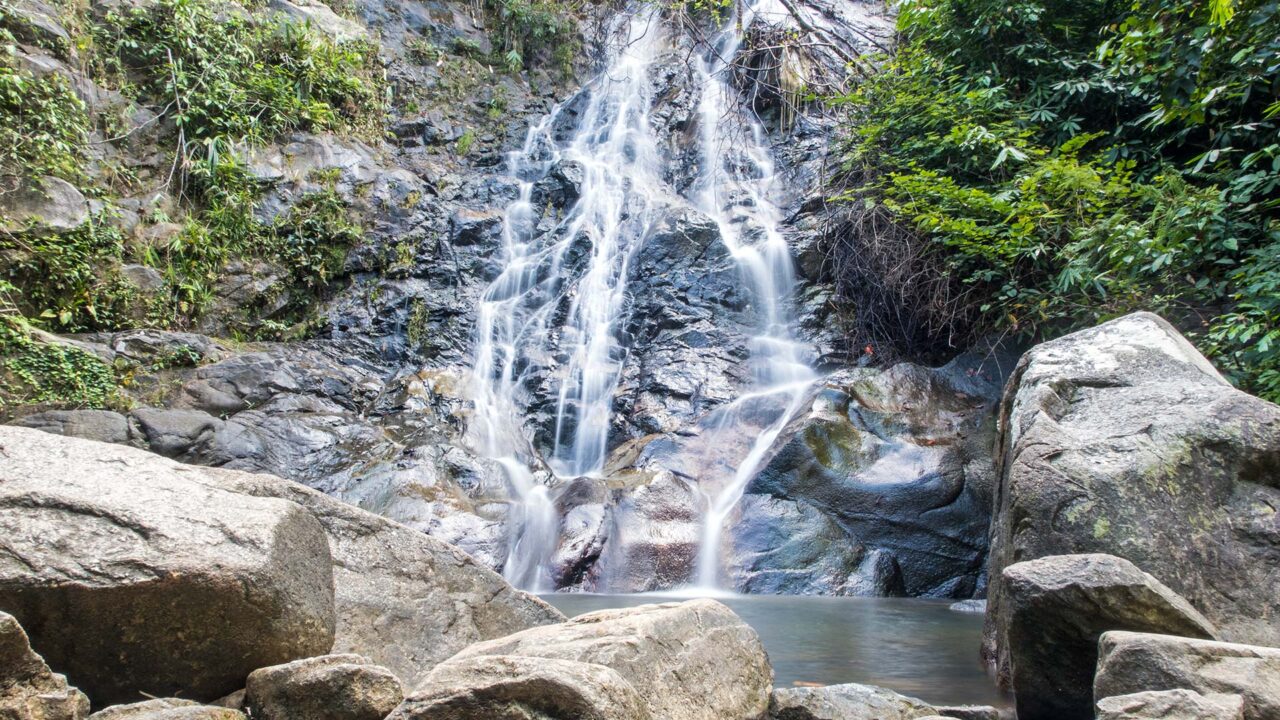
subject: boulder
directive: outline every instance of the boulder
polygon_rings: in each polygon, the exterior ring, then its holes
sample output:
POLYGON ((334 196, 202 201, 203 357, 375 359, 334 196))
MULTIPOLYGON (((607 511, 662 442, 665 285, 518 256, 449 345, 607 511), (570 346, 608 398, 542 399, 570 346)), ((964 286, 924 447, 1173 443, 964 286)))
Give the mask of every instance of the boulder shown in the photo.
POLYGON ((339 42, 363 38, 367 36, 367 31, 357 23, 341 16, 321 0, 271 0, 269 4, 270 8, 329 36, 339 42))
POLYGON ((1092 718, 1093 707, 1093 682, 1099 635, 1108 630, 1130 630, 1171 633, 1204 638, 1215 637, 1215 628, 1182 598, 1126 560, 1108 554, 1050 556, 1006 567, 1003 573, 1008 625, 1005 629, 1012 668, 1012 682, 1019 720, 1068 720, 1092 718))
POLYGON ((1150 691, 1106 698, 1098 701, 1096 720, 1243 720, 1243 700, 1240 696, 1223 694, 1205 695, 1189 690, 1150 691))
POLYGON ((189 700, 174 698, 164 698, 123 705, 111 706, 91 715, 88 720, 245 720, 246 716, 237 710, 200 704, 189 700))
POLYGON ((252 717, 259 720, 382 720, 403 701, 404 693, 400 680, 387 670, 358 655, 344 654, 315 657, 276 666, 255 670, 247 679, 245 701, 252 717))
MULTIPOLYGON (((589 613, 560 624, 534 628, 502 638, 472 645, 441 665, 408 698, 403 708, 426 707, 446 689, 452 697, 472 692, 454 683, 455 679, 475 676, 481 684, 479 695, 499 693, 512 703, 536 703, 549 694, 565 705, 604 708, 604 698, 622 708, 631 707, 625 690, 619 689, 619 679, 634 688, 650 718, 657 720, 748 720, 762 717, 768 708, 772 671, 757 634, 723 604, 706 599, 589 613), (537 676, 527 685, 515 680, 492 679, 483 668, 509 656, 603 666, 614 671, 614 675, 547 663, 549 676, 537 676), (591 677, 582 691, 592 697, 568 696, 560 688, 575 674, 591 677), (484 690, 496 683, 502 690, 484 690)), ((511 668, 516 673, 532 672, 540 663, 518 663, 511 668)), ((436 716, 397 713, 396 718, 436 716)), ((646 715, 621 715, 624 719, 646 715)))
POLYGON ((24 180, 14 189, 0 194, 0 229, 9 233, 31 233, 52 234, 69 232, 79 227, 89 220, 90 211, 89 204, 83 194, 68 182, 54 177, 24 180))
POLYGON ((924 702, 880 687, 852 683, 831 686, 776 689, 773 693, 770 704, 770 720, 911 720, 938 715, 938 710, 924 702))
POLYGON ((513 656, 481 656, 442 664, 436 668, 391 718, 398 720, 520 720, 531 716, 547 720, 652 720, 645 701, 634 686, 613 669, 597 664, 570 660, 513 656))
POLYGON ((41 657, 32 650, 25 632, 13 616, 0 612, 0 717, 9 720, 82 720, 89 714, 90 706, 88 698, 76 688, 69 687, 65 677, 52 672, 41 657))
POLYGON ((223 425, 223 421, 205 412, 198 410, 151 408, 139 408, 129 415, 136 428, 136 436, 146 441, 146 447, 153 452, 167 457, 180 458, 197 448, 210 442, 223 425))
POLYGON ((1156 691, 1186 688, 1206 695, 1219 694, 1240 695, 1244 701, 1243 713, 1246 720, 1268 720, 1280 717, 1280 648, 1260 647, 1164 635, 1117 631, 1104 634, 1099 643, 1099 657, 1093 695, 1099 699, 1151 690, 1156 691))
POLYGON ((315 517, 297 504, 270 498, 255 498, 216 487, 205 469, 182 466, 141 450, 58 436, 26 428, 0 427, 0 587, 0 608, 11 613, 28 629, 34 647, 100 705, 136 700, 140 693, 211 700, 237 689, 253 669, 329 651, 334 637, 333 571, 325 532, 315 517))
POLYGON ((1003 398, 996 515, 993 520, 987 636, 983 651, 1007 680, 1009 653, 1004 631, 1009 625, 1009 592, 1001 572, 1012 564, 1045 556, 1078 553, 1107 553, 1126 558, 1160 579, 1208 617, 1228 641, 1280 645, 1280 572, 1280 528, 1274 508, 1280 506, 1280 407, 1234 389, 1174 328, 1154 314, 1137 313, 1037 346, 1024 355, 1013 374, 1003 398))
POLYGON ((534 596, 512 588, 506 581, 456 548, 428 536, 295 483, 267 475, 208 468, 209 475, 223 488, 250 495, 286 499, 306 507, 319 519, 330 539, 338 623, 332 652, 361 654, 395 674, 412 688, 427 670, 471 644, 565 619, 561 613, 534 596))
POLYGON ((944 716, 956 718, 956 720, 1001 720, 1000 709, 990 706, 963 705, 965 706, 936 706, 937 711, 944 716))
POLYGON ((103 442, 122 444, 127 443, 129 438, 129 424, 125 416, 117 412, 102 410, 54 410, 30 415, 15 420, 13 424, 40 430, 58 435, 65 435, 103 442))

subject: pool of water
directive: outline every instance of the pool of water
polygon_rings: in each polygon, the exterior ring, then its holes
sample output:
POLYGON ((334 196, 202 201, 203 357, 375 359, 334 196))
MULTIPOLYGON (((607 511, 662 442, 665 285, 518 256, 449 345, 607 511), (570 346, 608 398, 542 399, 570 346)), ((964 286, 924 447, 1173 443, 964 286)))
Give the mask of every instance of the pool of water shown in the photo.
MULTIPOLYGON (((899 598, 843 598, 804 596, 732 596, 715 598, 729 606, 758 632, 774 667, 776 686, 824 685, 854 682, 881 686, 937 704, 977 704, 1007 706, 1009 699, 999 692, 980 658, 982 615, 950 611, 950 602, 899 598)), ((627 607, 679 599, 660 595, 549 594, 542 597, 570 617, 601 609, 627 607)))

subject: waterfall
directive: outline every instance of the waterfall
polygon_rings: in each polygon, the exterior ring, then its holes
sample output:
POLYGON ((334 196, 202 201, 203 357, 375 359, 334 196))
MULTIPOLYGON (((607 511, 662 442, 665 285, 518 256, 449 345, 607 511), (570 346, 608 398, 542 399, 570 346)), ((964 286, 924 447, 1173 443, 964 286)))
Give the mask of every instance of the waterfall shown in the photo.
POLYGON ((731 428, 734 414, 749 403, 770 398, 783 407, 772 423, 759 434, 727 485, 709 499, 695 570, 697 586, 707 591, 721 588, 721 542, 724 525, 780 433, 802 407, 816 375, 806 360, 807 349, 793 337, 790 303, 797 285, 789 248, 781 233, 782 213, 774 202, 776 171, 765 128, 749 109, 744 109, 732 84, 731 65, 742 41, 742 32, 767 3, 735 6, 735 14, 713 40, 710 49, 696 64, 702 92, 698 110, 701 130, 701 172, 694 200, 698 208, 716 221, 722 239, 748 285, 759 322, 759 332, 751 342, 751 359, 755 388, 733 403, 721 426, 731 428))
POLYGON ((773 200, 776 172, 764 126, 740 105, 730 79, 731 61, 756 10, 750 5, 736 11, 702 56, 690 60, 697 93, 699 174, 685 201, 663 179, 663 163, 649 115, 654 100, 649 71, 668 48, 659 14, 652 6, 616 21, 624 40, 608 60, 606 70, 584 88, 580 97, 559 106, 530 129, 521 148, 507 156, 507 167, 520 190, 503 215, 504 270, 488 287, 479 306, 473 383, 476 410, 470 427, 477 450, 503 467, 512 498, 504 576, 516 586, 541 592, 555 589, 550 564, 558 543, 559 520, 552 486, 560 479, 600 475, 605 461, 613 400, 628 350, 618 339, 626 303, 626 281, 633 254, 672 207, 686 201, 713 220, 748 290, 759 325, 749 347, 753 384, 724 417, 760 399, 782 406, 755 441, 728 483, 709 498, 695 574, 701 588, 719 586, 721 537, 724 524, 780 432, 801 407, 815 375, 805 361, 805 348, 793 338, 790 304, 796 283, 788 246, 780 230, 783 215, 773 200), (519 396, 530 365, 547 370, 556 387, 553 443, 543 471, 523 424, 519 396), (534 200, 537 184, 569 165, 582 169, 578 196, 561 219, 541 219, 534 200), (564 136, 565 113, 580 111, 572 131, 564 136))
POLYGON ((558 386, 553 452, 545 461, 556 478, 598 474, 604 463, 611 405, 626 352, 616 334, 625 299, 625 282, 632 253, 649 233, 662 205, 661 161, 648 116, 652 101, 648 70, 663 47, 657 14, 652 8, 617 21, 624 36, 604 72, 583 90, 588 100, 570 137, 557 143, 556 130, 571 104, 561 104, 531 128, 521 149, 509 155, 507 166, 519 183, 518 198, 507 207, 504 218, 504 270, 487 288, 478 311, 476 360, 473 372, 476 410, 472 428, 478 450, 504 467, 513 500, 509 529, 511 539, 504 574, 515 586, 535 590, 551 590, 548 565, 559 535, 554 501, 545 482, 529 470, 537 458, 520 424, 521 413, 516 398, 521 382, 521 366, 527 358, 547 358, 558 386), (569 162, 582 169, 578 198, 551 231, 541 227, 532 199, 536 182, 569 162), (576 276, 565 268, 584 239, 591 246, 583 270, 576 276))

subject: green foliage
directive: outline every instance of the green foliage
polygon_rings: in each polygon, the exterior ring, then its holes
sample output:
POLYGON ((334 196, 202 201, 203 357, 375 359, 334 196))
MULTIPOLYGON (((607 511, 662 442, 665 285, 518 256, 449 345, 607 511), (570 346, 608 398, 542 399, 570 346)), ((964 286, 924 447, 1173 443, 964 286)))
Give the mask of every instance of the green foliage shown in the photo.
MULTIPOLYGON (((9 404, 43 404, 72 408, 102 408, 119 404, 119 385, 113 369, 92 353, 67 345, 39 342, 31 337, 28 327, 11 313, 0 318, 0 407, 9 404)), ((0 293, 7 296, 15 293, 12 286, 0 282, 0 293)))
POLYGON ((382 74, 373 45, 359 40, 337 44, 289 20, 261 21, 220 4, 191 0, 163 0, 145 8, 111 12, 96 30, 100 61, 140 98, 164 104, 188 141, 206 146, 219 140, 261 142, 293 130, 374 130, 380 126, 384 108, 382 74))
POLYGON ((550 53, 562 71, 568 72, 580 47, 576 20, 577 4, 572 0, 486 0, 485 4, 499 29, 495 44, 500 52, 502 62, 512 73, 520 70, 526 61, 542 53, 550 53))
POLYGON ((1280 261, 1275 260, 1280 244, 1280 147, 1274 89, 1280 84, 1280 3, 1252 1, 1134 0, 1131 4, 1096 0, 1072 3, 980 0, 906 0, 899 18, 902 46, 877 74, 837 101, 851 111, 845 164, 855 187, 841 196, 852 204, 882 207, 925 244, 921 254, 948 274, 970 307, 953 308, 960 336, 1007 331, 1037 337, 1056 334, 1136 309, 1159 310, 1181 325, 1244 388, 1280 399, 1280 261))
MULTIPOLYGON (((80 152, 90 128, 89 119, 83 102, 79 99, 61 74, 52 73, 39 77, 18 68, 14 60, 14 37, 9 31, 0 27, 0 152, 0 175, 33 176, 52 175, 72 180, 79 176, 80 152)), ((0 1, 0 26, 5 25, 7 8, 6 3, 0 1)))

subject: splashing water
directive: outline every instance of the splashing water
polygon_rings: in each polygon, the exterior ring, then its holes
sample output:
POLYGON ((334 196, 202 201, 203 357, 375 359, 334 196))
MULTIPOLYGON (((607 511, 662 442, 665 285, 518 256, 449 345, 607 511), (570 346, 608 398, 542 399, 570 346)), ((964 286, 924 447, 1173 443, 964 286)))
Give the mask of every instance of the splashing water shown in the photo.
POLYGON ((760 332, 751 342, 751 360, 756 389, 739 398, 725 415, 722 428, 734 426, 731 418, 752 403, 769 398, 784 408, 758 436, 727 485, 709 500, 695 569, 697 588, 708 591, 721 589, 721 542, 724 525, 780 433, 802 408, 816 375, 806 361, 807 349, 794 339, 789 305, 797 282, 788 246, 780 231, 782 213, 772 200, 776 171, 764 127, 754 115, 744 111, 731 83, 730 65, 742 41, 741 28, 749 27, 755 16, 767 10, 764 3, 738 8, 712 43, 711 50, 696 64, 703 93, 698 107, 701 130, 702 171, 695 200, 697 207, 715 220, 724 243, 747 281, 760 324, 760 332))
POLYGON ((625 301, 625 283, 632 254, 659 216, 659 196, 664 194, 657 143, 648 120, 652 101, 648 70, 663 47, 656 13, 651 9, 619 22, 627 37, 602 74, 585 89, 589 99, 569 140, 557 144, 555 129, 569 105, 560 105, 529 131, 522 149, 509 156, 508 167, 520 183, 518 199, 506 208, 503 235, 506 265, 487 290, 479 307, 477 357, 474 369, 476 415, 471 427, 479 451, 503 465, 513 496, 509 550, 503 573, 515 586, 535 590, 548 589, 551 581, 548 566, 557 543, 558 521, 549 488, 528 470, 537 460, 520 424, 521 413, 516 398, 523 358, 548 356, 558 384, 554 450, 546 462, 556 478, 598 474, 604 462, 611 405, 626 351, 615 336, 625 301), (579 197, 551 233, 540 232, 532 200, 535 182, 571 162, 582 169, 579 197), (586 240, 591 248, 579 274, 565 268, 586 240))

